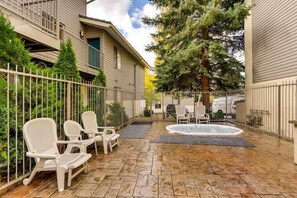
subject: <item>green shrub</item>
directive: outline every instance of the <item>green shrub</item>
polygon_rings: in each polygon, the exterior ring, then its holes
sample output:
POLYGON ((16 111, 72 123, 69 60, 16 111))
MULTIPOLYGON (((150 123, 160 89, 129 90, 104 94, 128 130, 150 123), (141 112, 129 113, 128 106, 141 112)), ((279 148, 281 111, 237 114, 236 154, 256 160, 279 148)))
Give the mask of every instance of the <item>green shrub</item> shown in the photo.
POLYGON ((59 53, 58 58, 53 68, 55 74, 60 75, 63 77, 64 77, 69 80, 79 81, 81 79, 76 63, 76 59, 74 51, 72 47, 72 43, 70 39, 68 39, 66 43, 62 43, 61 46, 60 52, 59 53))
POLYGON ((224 119, 224 114, 222 110, 218 110, 218 111, 212 114, 212 118, 215 120, 219 120, 224 119))
POLYGON ((153 114, 153 110, 151 110, 147 108, 146 107, 143 111, 143 113, 145 117, 149 117, 153 114))
POLYGON ((118 101, 113 103, 108 105, 109 109, 108 115, 107 118, 108 124, 109 126, 113 126, 117 127, 127 122, 128 122, 129 119, 127 114, 126 114, 125 110, 118 101))
POLYGON ((95 77, 93 83, 94 81, 94 84, 99 86, 106 87, 106 77, 102 69, 99 69, 97 76, 95 77))

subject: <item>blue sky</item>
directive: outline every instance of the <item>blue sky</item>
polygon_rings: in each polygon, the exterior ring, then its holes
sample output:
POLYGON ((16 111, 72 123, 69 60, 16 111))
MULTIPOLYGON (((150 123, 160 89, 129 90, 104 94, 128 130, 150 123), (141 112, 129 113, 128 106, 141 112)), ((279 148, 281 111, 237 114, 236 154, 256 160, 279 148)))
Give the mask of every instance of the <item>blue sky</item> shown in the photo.
POLYGON ((143 24, 141 20, 144 16, 153 17, 157 15, 159 11, 155 7, 148 3, 148 0, 96 0, 89 4, 87 8, 87 16, 105 20, 112 22, 123 35, 139 53, 152 67, 154 65, 155 55, 153 52, 147 52, 144 48, 153 41, 150 34, 155 32, 155 28, 143 24))
MULTIPOLYGON (((146 0, 132 0, 131 6, 130 7, 128 11, 129 15, 132 16, 134 12, 135 13, 138 10, 144 9, 142 8, 149 2, 146 0)), ((136 28, 140 28, 140 24, 136 23, 132 23, 133 27, 136 28)))

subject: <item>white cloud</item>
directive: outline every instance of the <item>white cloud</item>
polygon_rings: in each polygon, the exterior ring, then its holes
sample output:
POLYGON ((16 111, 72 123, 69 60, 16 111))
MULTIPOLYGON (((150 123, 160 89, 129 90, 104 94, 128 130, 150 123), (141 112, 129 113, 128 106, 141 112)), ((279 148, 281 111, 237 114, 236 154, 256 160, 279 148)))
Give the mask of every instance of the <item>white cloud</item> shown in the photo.
POLYGON ((133 5, 131 0, 97 0, 89 5, 88 6, 87 15, 96 18, 105 20, 110 21, 122 32, 125 37, 131 44, 148 63, 152 66, 154 65, 155 55, 153 52, 147 52, 145 49, 146 46, 152 42, 151 33, 155 32, 155 27, 150 27, 142 23, 141 19, 145 16, 154 17, 159 12, 156 8, 150 4, 146 4, 142 9, 135 9, 134 13, 131 14, 131 17, 128 13, 129 8, 133 5), (133 28, 133 24, 138 24, 137 28, 133 28))

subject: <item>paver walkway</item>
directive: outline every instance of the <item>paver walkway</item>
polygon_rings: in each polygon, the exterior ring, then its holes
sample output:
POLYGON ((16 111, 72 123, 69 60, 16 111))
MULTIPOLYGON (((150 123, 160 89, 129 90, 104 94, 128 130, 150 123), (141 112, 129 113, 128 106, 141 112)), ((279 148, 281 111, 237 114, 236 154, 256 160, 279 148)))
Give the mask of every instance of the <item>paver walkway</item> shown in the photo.
POLYGON ((28 186, 21 185, 2 197, 104 197, 158 197, 162 198, 181 197, 201 197, 205 198, 218 197, 222 198, 233 197, 260 197, 264 198, 285 197, 297 197, 297 166, 293 164, 293 144, 264 134, 246 131, 242 136, 247 140, 256 145, 256 147, 232 147, 197 145, 182 145, 149 143, 149 139, 155 139, 162 135, 166 134, 165 126, 170 123, 155 122, 152 127, 146 139, 131 140, 121 139, 120 146, 111 153, 104 155, 101 148, 98 158, 94 154, 90 162, 88 174, 81 174, 73 180, 73 185, 62 193, 57 192, 55 175, 51 173, 42 174, 28 186))

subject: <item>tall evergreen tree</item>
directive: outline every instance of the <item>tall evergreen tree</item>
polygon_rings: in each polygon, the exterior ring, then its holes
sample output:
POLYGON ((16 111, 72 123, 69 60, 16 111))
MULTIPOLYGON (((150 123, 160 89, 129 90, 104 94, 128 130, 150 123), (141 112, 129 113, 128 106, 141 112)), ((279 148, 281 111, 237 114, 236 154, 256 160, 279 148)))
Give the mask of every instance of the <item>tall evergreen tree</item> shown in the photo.
MULTIPOLYGON (((104 125, 104 114, 105 96, 105 90, 101 88, 95 88, 96 90, 96 94, 95 98, 90 98, 90 104, 95 104, 95 109, 93 109, 94 110, 97 116, 97 121, 99 124, 100 125, 104 125)), ((93 81, 95 85, 103 87, 106 87, 106 77, 103 70, 101 69, 100 68, 96 77, 95 77, 93 81)), ((93 110, 91 109, 89 109, 89 110, 93 110)))
MULTIPOLYGON (((162 12, 154 18, 143 18, 144 23, 158 27, 158 32, 152 35, 155 41, 146 49, 153 51, 157 54, 156 67, 156 83, 158 91, 198 91, 207 92, 217 90, 226 90, 239 87, 243 84, 243 78, 241 74, 244 70, 243 64, 234 58, 234 52, 238 51, 243 46, 238 41, 243 25, 244 18, 248 16, 250 8, 245 5, 242 0, 151 0, 150 2, 160 8, 162 12)), ((209 106, 209 95, 204 93, 203 102, 206 106, 209 106)))
POLYGON ((7 21, 1 12, 0 13, 0 68, 6 68, 8 63, 13 67, 17 65, 20 69, 21 71, 22 67, 29 68, 33 65, 30 61, 30 58, 29 53, 25 48, 23 43, 16 35, 13 28, 8 20, 7 21))
POLYGON ((72 47, 72 43, 70 39, 68 39, 66 43, 67 44, 63 43, 61 44, 61 48, 58 57, 58 59, 54 65, 54 73, 62 76, 69 80, 79 80, 81 79, 76 63, 76 59, 74 51, 72 47))
POLYGON ((93 82, 97 85, 99 86, 106 87, 106 77, 102 69, 99 69, 97 76, 95 77, 93 82))

